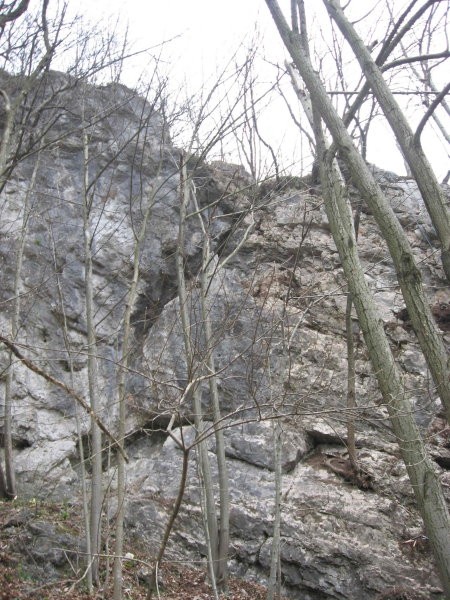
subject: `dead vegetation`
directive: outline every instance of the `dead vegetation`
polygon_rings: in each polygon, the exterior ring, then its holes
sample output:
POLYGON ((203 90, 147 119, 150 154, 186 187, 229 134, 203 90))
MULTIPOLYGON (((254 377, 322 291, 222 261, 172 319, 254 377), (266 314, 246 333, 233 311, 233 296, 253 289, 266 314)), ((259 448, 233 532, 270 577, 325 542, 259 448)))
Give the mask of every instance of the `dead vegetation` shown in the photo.
MULTIPOLYGON (((40 551, 39 544, 49 544, 37 533, 44 528, 55 532, 55 547, 63 535, 76 539, 76 535, 82 528, 77 505, 37 502, 33 500, 29 502, 0 502, 0 600, 107 600, 112 597, 112 574, 103 573, 104 586, 90 595, 86 591, 82 576, 82 569, 74 573, 74 567, 77 563, 72 552, 66 552, 67 556, 61 564, 55 564, 55 555, 32 552, 33 548, 40 551)), ((204 571, 191 568, 177 562, 166 561, 159 570, 159 597, 163 600, 209 600, 214 597, 204 571)), ((148 559, 143 550, 135 546, 125 549, 134 556, 124 561, 124 599, 145 600, 147 589, 142 566, 148 559)), ((267 593, 266 588, 255 583, 230 577, 228 600, 265 600, 267 593)))

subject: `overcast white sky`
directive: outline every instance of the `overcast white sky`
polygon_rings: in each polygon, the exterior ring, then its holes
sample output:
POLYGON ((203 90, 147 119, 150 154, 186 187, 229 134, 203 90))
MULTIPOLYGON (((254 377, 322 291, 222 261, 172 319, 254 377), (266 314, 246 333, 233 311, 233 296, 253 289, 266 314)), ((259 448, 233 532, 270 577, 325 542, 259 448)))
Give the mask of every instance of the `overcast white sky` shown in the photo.
MULTIPOLYGON (((173 38, 164 55, 172 74, 173 80, 181 82, 185 79, 193 92, 200 88, 204 79, 213 74, 217 64, 223 65, 242 42, 247 45, 253 42, 256 23, 260 36, 260 54, 272 61, 282 64, 284 56, 282 45, 263 0, 229 0, 223 1, 203 0, 80 0, 69 0, 75 8, 94 20, 101 20, 105 25, 116 20, 119 14, 121 27, 129 26, 129 38, 136 47, 148 47, 173 38)), ((261 124, 264 136, 270 139, 276 148, 282 144, 287 162, 292 154, 297 160, 300 150, 297 133, 292 126, 292 122, 282 102, 276 102, 264 116, 261 124)), ((403 162, 387 130, 380 127, 380 132, 369 141, 369 159, 384 168, 404 173, 403 162)), ((449 168, 448 161, 448 149, 432 135, 428 126, 422 139, 439 178, 443 177, 449 168)), ((326 28, 328 19, 322 10, 310 30, 310 35, 320 37, 322 27, 326 28)), ((124 79, 126 84, 132 86, 142 67, 140 60, 135 60, 135 70, 129 65, 124 79)), ((359 0, 353 3, 362 16, 373 0, 359 0)), ((288 10, 288 0, 281 0, 280 5, 288 10)), ((403 1, 396 0, 395 6, 404 5, 403 1)), ((315 8, 322 4, 316 1, 315 8)))

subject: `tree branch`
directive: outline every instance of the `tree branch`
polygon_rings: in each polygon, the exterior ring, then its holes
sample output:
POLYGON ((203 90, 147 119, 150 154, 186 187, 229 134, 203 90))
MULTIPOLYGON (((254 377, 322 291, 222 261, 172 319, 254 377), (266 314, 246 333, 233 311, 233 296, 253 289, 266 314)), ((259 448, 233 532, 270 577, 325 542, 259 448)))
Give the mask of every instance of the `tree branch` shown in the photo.
POLYGON ((381 69, 383 72, 389 69, 406 64, 415 62, 431 60, 450 57, 450 50, 446 50, 439 53, 430 54, 426 55, 420 55, 399 59, 385 65, 381 69))
POLYGON ((121 448, 119 442, 103 423, 98 416, 81 396, 71 388, 42 369, 29 359, 23 355, 14 343, 0 333, 0 342, 3 342, 8 349, 29 369, 37 374, 49 382, 65 391, 79 403, 86 412, 95 422, 98 426, 113 443, 118 449, 126 461, 128 462, 128 458, 126 454, 121 448))
POLYGON ((3 30, 7 22, 13 21, 20 17, 24 13, 25 13, 28 8, 30 0, 21 0, 20 4, 15 10, 11 10, 7 13, 3 15, 0 15, 0 30, 3 30))
POLYGON ((435 110, 448 93, 450 90, 450 83, 448 83, 430 105, 420 122, 414 135, 413 142, 415 146, 420 146, 420 137, 425 126, 428 120, 432 115, 435 110))

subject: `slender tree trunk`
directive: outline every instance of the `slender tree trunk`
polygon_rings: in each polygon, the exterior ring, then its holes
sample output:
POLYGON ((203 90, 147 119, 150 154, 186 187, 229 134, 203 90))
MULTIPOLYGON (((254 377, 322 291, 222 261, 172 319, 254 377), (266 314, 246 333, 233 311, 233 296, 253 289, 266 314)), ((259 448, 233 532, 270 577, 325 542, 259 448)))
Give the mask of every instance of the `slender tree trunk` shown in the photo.
POLYGON ((165 530, 161 544, 149 582, 146 600, 152 600, 154 592, 156 591, 157 585, 157 575, 158 569, 164 555, 168 541, 182 502, 185 490, 188 470, 189 450, 183 447, 183 463, 178 493, 168 522, 165 530))
POLYGON ((197 459, 196 461, 200 492, 200 503, 205 539, 207 563, 208 570, 213 596, 213 600, 219 600, 218 595, 216 572, 218 559, 215 561, 213 554, 213 544, 210 535, 210 521, 208 518, 207 498, 206 491, 207 487, 204 482, 203 473, 201 466, 200 445, 204 442, 197 443, 197 459))
POLYGON ((450 518, 445 498, 433 464, 426 451, 400 376, 370 290, 364 277, 364 272, 358 258, 350 211, 345 199, 344 192, 329 163, 326 167, 322 160, 321 177, 326 208, 334 240, 338 249, 369 353, 372 365, 376 374, 384 402, 388 410, 393 430, 399 445, 425 526, 430 540, 446 594, 450 599, 450 563, 447 559, 450 555, 450 518))
POLYGON ((211 317, 211 305, 208 293, 212 277, 208 266, 211 260, 209 249, 209 239, 204 240, 204 256, 202 278, 202 313, 205 332, 205 341, 207 356, 206 361, 209 374, 209 385, 212 407, 216 445, 216 451, 219 481, 220 511, 220 525, 218 547, 217 583, 222 592, 227 590, 228 576, 229 526, 229 487, 223 430, 220 428, 221 416, 217 379, 214 375, 216 369, 215 366, 211 317))
MULTIPOLYGON (((82 501, 84 522, 86 549, 86 555, 89 562, 92 556, 91 545, 90 520, 86 472, 84 446, 81 431, 79 412, 79 407, 76 405, 76 426, 78 445, 81 467, 81 481, 82 501)), ((90 562, 89 563, 86 574, 87 590, 89 594, 93 594, 92 566, 90 562)))
MULTIPOLYGON (((40 151, 38 151, 29 186, 25 195, 23 207, 21 231, 19 241, 16 258, 13 295, 14 299, 13 312, 11 323, 11 338, 14 342, 18 336, 21 308, 21 303, 20 296, 22 280, 22 270, 24 250, 28 229, 28 223, 30 215, 30 196, 33 191, 40 162, 40 151)), ((6 484, 6 496, 9 498, 16 498, 16 487, 14 461, 13 457, 12 434, 12 404, 14 373, 14 365, 13 354, 9 350, 9 365, 6 373, 5 390, 4 427, 5 466, 6 484)), ((43 144, 43 139, 41 143, 41 149, 43 144)))
MULTIPOLYGON (((342 183, 329 155, 321 131, 316 127, 317 154, 319 158, 323 196, 331 231, 340 256, 372 364, 391 422, 431 544, 446 595, 450 598, 450 519, 444 494, 432 462, 426 451, 408 400, 373 298, 367 283, 358 257, 356 240, 350 207, 342 183)), ((392 218, 381 193, 335 112, 320 81, 302 52, 298 36, 290 30, 276 0, 266 0, 276 25, 309 90, 314 107, 321 115, 332 133, 335 142, 344 152, 346 158, 350 155, 352 159, 348 161, 351 166, 353 179, 365 190, 372 192, 368 195, 377 217, 388 217, 389 229, 386 233, 391 244, 395 249, 398 221, 392 218)), ((402 278, 402 288, 410 300, 421 293, 420 281, 417 277, 402 278), (406 283, 415 288, 416 294, 408 293, 406 283)), ((408 262, 407 271, 412 270, 410 253, 404 253, 402 258, 408 262)), ((404 275, 403 268, 399 268, 400 274, 404 275)))
POLYGON ((205 364, 207 370, 215 435, 219 485, 220 515, 220 527, 218 533, 218 555, 216 573, 217 584, 220 590, 226 593, 228 584, 229 521, 229 484, 223 431, 220 427, 221 419, 220 401, 215 373, 214 344, 211 317, 211 303, 210 292, 212 279, 218 272, 217 264, 213 259, 210 246, 210 236, 198 205, 194 190, 192 191, 195 209, 198 214, 203 236, 202 267, 201 276, 201 308, 205 342, 205 364))
MULTIPOLYGON (((13 133, 15 113, 17 109, 17 101, 11 102, 9 96, 5 90, 0 90, 0 93, 3 99, 3 107, 5 114, 2 136, 0 143, 0 190, 2 190, 7 180, 6 177, 8 161, 12 143, 11 141, 13 133)), ((20 101, 22 100, 22 94, 19 95, 20 101)))
POLYGON ((7 492, 6 481, 2 464, 0 463, 0 498, 7 498, 7 492))
MULTIPOLYGON (((356 473, 358 472, 357 455, 356 447, 355 426, 356 415, 355 411, 357 407, 356 400, 356 382, 355 359, 355 337, 352 313, 353 301, 350 293, 348 292, 346 306, 346 331, 347 353, 347 406, 348 410, 347 423, 347 444, 349 459, 356 473)), ((358 202, 354 219, 355 236, 356 242, 358 239, 361 206, 361 202, 358 202)))
MULTIPOLYGON (((111 563, 110 544, 110 537, 111 531, 108 521, 106 524, 106 530, 102 537, 103 537, 102 544, 102 553, 104 556, 104 577, 102 583, 103 595, 105 598, 105 591, 109 589, 110 583, 110 577, 111 571, 110 567, 111 563)), ((110 502, 112 493, 110 485, 107 485, 102 498, 102 510, 105 515, 109 515, 110 502)), ((107 448, 103 448, 103 453, 106 454, 106 473, 111 473, 111 467, 112 447, 109 439, 107 442, 107 448)), ((116 555, 114 555, 113 568, 116 555)), ((113 575, 113 582, 114 580, 114 573, 113 575)))
POLYGON ((417 183, 428 211, 441 243, 442 262, 447 279, 450 283, 450 213, 447 207, 442 189, 422 148, 383 77, 382 72, 373 59, 370 52, 364 43, 359 37, 351 23, 347 20, 338 0, 323 0, 324 4, 330 15, 336 23, 352 49, 368 82, 369 82, 382 110, 392 129, 401 148, 405 159, 417 183))
POLYGON ((354 144, 342 121, 336 112, 320 80, 303 52, 299 36, 290 30, 276 0, 265 0, 271 12, 282 39, 285 44, 309 91, 312 101, 330 131, 341 158, 347 162, 354 183, 372 211, 383 236, 387 243, 393 260, 405 303, 422 350, 436 385, 437 391, 444 405, 447 417, 450 423, 450 376, 448 356, 440 333, 435 322, 422 286, 421 274, 415 262, 407 237, 392 208, 354 144))
POLYGON ((10 499, 14 499, 16 495, 15 476, 13 460, 12 439, 11 389, 11 382, 13 375, 13 364, 12 353, 9 352, 5 389, 4 420, 4 449, 6 477, 2 464, 0 462, 0 498, 10 499))
MULTIPOLYGON (((180 169, 180 209, 178 243, 176 257, 179 307, 185 350, 188 377, 190 381, 195 375, 196 362, 191 340, 191 326, 186 289, 184 270, 184 253, 187 206, 189 198, 189 192, 187 182, 187 170, 184 156, 182 155, 180 169)), ((200 439, 198 446, 198 453, 205 494, 205 504, 209 539, 214 573, 217 578, 218 554, 218 527, 211 471, 207 447, 205 441, 200 439)), ((203 414, 201 402, 201 391, 197 385, 193 391, 194 422, 198 438, 201 438, 204 429, 203 414)))
MULTIPOLYGON (((90 531, 89 508, 87 488, 86 484, 87 480, 86 474, 84 446, 82 437, 79 410, 79 405, 75 402, 75 412, 76 428, 78 444, 78 450, 80 458, 80 473, 82 497, 83 514, 85 531, 86 555, 89 562, 91 555, 91 542, 90 531)), ((64 299, 62 291, 58 269, 58 262, 55 242, 52 229, 50 227, 50 235, 52 240, 53 260, 56 277, 56 283, 58 298, 63 319, 62 329, 65 348, 67 353, 67 357, 70 373, 70 384, 72 389, 74 389, 74 373, 72 351, 68 331, 68 327, 64 303, 64 299)), ((90 562, 86 572, 86 580, 88 593, 92 594, 93 590, 92 573, 90 562)))
MULTIPOLYGON (((91 201, 87 192, 89 184, 89 158, 88 137, 85 129, 83 129, 84 173, 83 214, 84 251, 85 261, 85 292, 88 354, 88 382, 90 405, 94 413, 98 413, 99 404, 98 398, 97 349, 94 316, 92 258, 92 245, 93 241, 90 224, 91 201)), ((101 431, 95 420, 91 417, 91 447, 92 469, 90 519, 91 548, 92 580, 96 585, 99 581, 99 557, 101 546, 101 518, 102 496, 102 444, 101 431)))
POLYGON ((356 394, 355 385, 355 349, 353 328, 352 311, 353 304, 351 294, 348 292, 346 307, 346 331, 347 353, 347 406, 348 412, 346 420, 347 424, 347 448, 350 461, 355 471, 358 469, 357 462, 355 427, 356 394))
POLYGON ((280 556, 281 509, 282 473, 281 463, 282 447, 282 431, 281 426, 278 420, 274 419, 272 423, 274 446, 274 467, 275 489, 274 523, 271 553, 271 558, 270 571, 267 595, 267 600, 274 600, 277 589, 277 579, 280 556))
MULTIPOLYGON (((131 334, 131 317, 133 308, 135 304, 140 273, 139 264, 142 244, 145 238, 148 223, 153 205, 154 195, 150 196, 144 216, 134 247, 133 266, 133 275, 128 293, 123 321, 123 335, 121 355, 119 366, 118 385, 119 407, 118 437, 120 445, 124 451, 126 412, 126 376, 129 362, 131 334)), ((117 458, 117 494, 118 508, 116 517, 115 536, 115 554, 113 572, 114 583, 113 600, 122 600, 122 560, 123 552, 125 496, 126 491, 125 480, 125 462, 123 454, 119 454, 117 458)))

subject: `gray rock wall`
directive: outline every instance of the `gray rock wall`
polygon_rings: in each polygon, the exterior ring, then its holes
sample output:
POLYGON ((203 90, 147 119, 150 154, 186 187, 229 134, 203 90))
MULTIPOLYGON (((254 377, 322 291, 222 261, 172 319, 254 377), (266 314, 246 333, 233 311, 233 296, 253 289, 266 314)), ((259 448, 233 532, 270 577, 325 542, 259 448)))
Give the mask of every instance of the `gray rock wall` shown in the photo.
MULTIPOLYGON (((373 598, 394 585, 423 590, 427 597, 440 597, 428 547, 414 542, 423 533, 405 471, 361 340, 357 340, 357 437, 361 466, 373 477, 373 489, 360 490, 326 466, 330 456, 345 457, 346 344, 344 323, 346 288, 337 252, 331 239, 319 189, 296 180, 296 188, 259 194, 241 168, 219 163, 208 165, 193 160, 190 168, 212 232, 217 264, 236 247, 253 218, 255 223, 245 244, 213 279, 210 288, 215 357, 230 476, 232 545, 230 563, 234 573, 264 581, 268 574, 272 536, 274 486, 271 414, 275 405, 283 430, 282 573, 287 594, 304 600, 373 598)), ((0 329, 8 334, 13 307, 14 268, 22 230, 24 201, 28 193, 30 207, 20 288, 20 329, 17 341, 25 355, 87 397, 87 353, 82 222, 83 159, 80 107, 84 104, 89 136, 95 295, 101 418, 115 431, 117 411, 116 361, 121 347, 121 324, 131 272, 134 237, 150 197, 153 207, 142 251, 138 301, 133 314, 133 351, 127 384, 128 486, 127 524, 129 533, 145 541, 153 553, 162 533, 178 485, 182 455, 174 441, 163 433, 172 413, 177 415, 173 434, 194 440, 192 403, 179 401, 188 380, 177 297, 175 265, 179 218, 178 179, 179 151, 172 146, 165 124, 152 106, 122 86, 74 88, 61 95, 65 109, 47 135, 53 142, 40 154, 35 187, 29 190, 36 155, 21 161, 0 197, 0 329)), ((66 394, 15 362, 14 367, 14 446, 20 494, 72 499, 80 492, 76 414, 84 437, 89 433, 89 420, 66 394)), ((392 263, 371 215, 363 207, 359 246, 367 278, 379 304, 380 315, 403 373, 406 390, 424 433, 440 407, 413 332, 393 313, 404 308, 392 263)), ((448 299, 436 253, 434 233, 414 181, 373 169, 407 233, 421 267, 431 305, 448 299)), ((195 454, 192 449, 185 500, 171 540, 170 555, 201 560, 205 555, 195 454)), ((206 355, 197 274, 201 257, 202 234, 197 217, 188 220, 185 249, 192 337, 198 362, 206 355)), ((448 436, 430 438, 430 448, 439 464, 448 468, 448 436)), ((0 399, 3 403, 7 351, 1 348, 0 399)), ((205 381, 201 386, 206 422, 210 428, 209 388, 205 381)), ((447 493, 450 485, 449 473, 437 465, 447 493)), ((215 472, 213 437, 207 440, 215 472)), ((60 85, 57 75, 49 76, 48 86, 60 85)), ((104 475, 114 488, 114 469, 104 475)))

